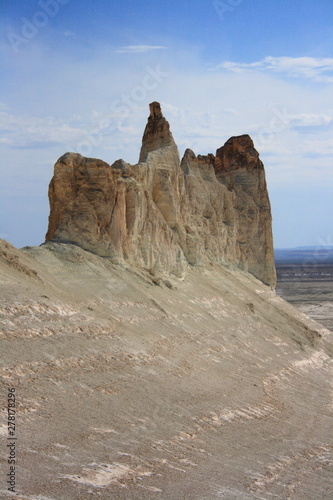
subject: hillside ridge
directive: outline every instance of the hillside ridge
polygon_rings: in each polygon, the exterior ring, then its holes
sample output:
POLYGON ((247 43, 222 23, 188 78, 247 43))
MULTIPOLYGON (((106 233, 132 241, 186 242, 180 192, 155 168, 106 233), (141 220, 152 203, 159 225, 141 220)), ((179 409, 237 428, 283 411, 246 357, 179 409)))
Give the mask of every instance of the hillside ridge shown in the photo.
MULTIPOLYGON (((0 372, 3 395, 9 386, 15 388, 17 399, 18 442, 17 495, 21 499, 111 500, 171 500, 188 499, 199 500, 275 498, 279 500, 332 499, 333 487, 331 469, 333 462, 332 409, 332 333, 288 304, 255 277, 233 265, 227 266, 212 262, 209 267, 191 266, 184 278, 132 267, 126 261, 120 265, 85 250, 76 245, 51 242, 19 250, 0 240, 1 321, 0 341, 3 357, 0 372)), ((0 498, 7 498, 6 486, 1 483, 0 498)), ((4 420, 0 430, 6 436, 7 424, 4 420)))

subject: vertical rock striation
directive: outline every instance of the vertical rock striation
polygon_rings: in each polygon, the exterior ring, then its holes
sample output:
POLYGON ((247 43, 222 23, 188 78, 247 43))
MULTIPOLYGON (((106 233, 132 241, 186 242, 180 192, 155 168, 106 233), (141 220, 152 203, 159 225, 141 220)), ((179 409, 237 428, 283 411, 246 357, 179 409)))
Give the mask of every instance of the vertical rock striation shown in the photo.
POLYGON ((264 167, 254 146, 252 139, 247 134, 242 136, 230 138, 223 147, 216 151, 215 166, 216 176, 219 182, 227 186, 228 190, 235 194, 235 207, 238 221, 237 225, 236 254, 239 265, 256 276, 260 276, 263 271, 265 276, 262 280, 267 283, 276 283, 273 244, 271 208, 266 183, 264 167))
POLYGON ((204 265, 211 261, 230 262, 249 272, 268 285, 275 287, 275 277, 270 204, 266 185, 264 167, 250 137, 246 135, 229 139, 223 147, 217 150, 216 155, 198 156, 188 149, 181 160, 168 123, 162 113, 159 103, 150 103, 150 114, 143 136, 139 161, 138 165, 129 165, 121 159, 110 165, 100 160, 86 158, 74 153, 66 153, 57 161, 49 189, 50 209, 49 225, 46 241, 69 242, 102 256, 111 258, 116 262, 126 262, 131 265, 183 275, 189 265, 204 265))

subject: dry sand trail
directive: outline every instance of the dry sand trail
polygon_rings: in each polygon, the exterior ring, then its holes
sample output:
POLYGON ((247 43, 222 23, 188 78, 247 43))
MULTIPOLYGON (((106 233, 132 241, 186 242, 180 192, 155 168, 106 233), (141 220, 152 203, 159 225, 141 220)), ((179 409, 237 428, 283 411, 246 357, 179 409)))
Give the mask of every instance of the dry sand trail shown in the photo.
POLYGON ((260 499, 327 500, 333 498, 333 438, 332 333, 285 302, 266 286, 250 275, 231 267, 212 265, 207 269, 193 268, 183 280, 122 267, 72 245, 50 243, 20 250, 1 242, 1 364, 3 416, 1 430, 3 444, 1 450, 2 470, 7 471, 7 427, 6 396, 8 387, 16 388, 17 449, 16 493, 9 497, 3 473, 0 488, 0 497, 35 500, 150 499, 162 500, 260 499))

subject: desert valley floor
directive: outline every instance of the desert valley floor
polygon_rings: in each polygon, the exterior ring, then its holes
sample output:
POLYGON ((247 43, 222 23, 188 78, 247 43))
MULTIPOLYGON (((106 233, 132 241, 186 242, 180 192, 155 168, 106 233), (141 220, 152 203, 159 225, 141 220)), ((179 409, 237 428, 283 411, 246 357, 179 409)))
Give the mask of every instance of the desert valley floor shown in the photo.
POLYGON ((276 290, 278 295, 297 307, 303 312, 320 323, 327 328, 333 331, 333 263, 307 264, 285 264, 277 265, 277 271, 278 281, 276 290))

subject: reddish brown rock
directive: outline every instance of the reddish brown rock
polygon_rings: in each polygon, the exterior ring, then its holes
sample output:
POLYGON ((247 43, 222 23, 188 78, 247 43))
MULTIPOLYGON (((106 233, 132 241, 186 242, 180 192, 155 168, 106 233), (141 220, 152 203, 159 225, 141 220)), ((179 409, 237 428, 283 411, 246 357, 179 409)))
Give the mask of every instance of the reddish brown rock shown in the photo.
POLYGON ((236 258, 240 266, 256 276, 262 275, 262 280, 267 283, 275 283, 276 279, 273 245, 271 208, 266 184, 264 166, 259 158, 259 154, 254 147, 252 139, 247 135, 232 137, 216 152, 215 169, 218 181, 227 186, 229 190, 235 194, 235 201, 234 205, 237 216, 236 258))
POLYGON ((142 145, 140 153, 139 162, 146 161, 148 153, 169 146, 178 151, 171 132, 169 124, 163 115, 160 104, 157 102, 153 102, 149 105, 150 109, 150 114, 142 139, 142 145))
POLYGON ((150 114, 143 138, 139 165, 132 166, 119 159, 111 166, 101 160, 85 158, 75 153, 68 153, 61 157, 56 164, 49 190, 51 210, 46 241, 71 242, 99 255, 112 258, 116 262, 120 262, 182 276, 189 265, 204 265, 211 261, 235 264, 242 269, 251 273, 268 285, 275 286, 275 274, 271 222, 271 213, 263 166, 249 136, 232 137, 215 155, 197 156, 190 150, 186 151, 181 161, 167 121, 163 116, 159 104, 155 102, 150 105, 150 114))

